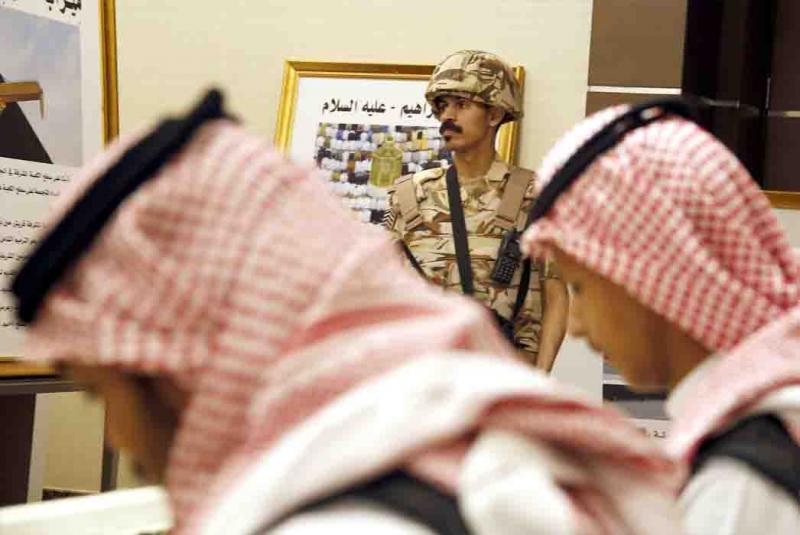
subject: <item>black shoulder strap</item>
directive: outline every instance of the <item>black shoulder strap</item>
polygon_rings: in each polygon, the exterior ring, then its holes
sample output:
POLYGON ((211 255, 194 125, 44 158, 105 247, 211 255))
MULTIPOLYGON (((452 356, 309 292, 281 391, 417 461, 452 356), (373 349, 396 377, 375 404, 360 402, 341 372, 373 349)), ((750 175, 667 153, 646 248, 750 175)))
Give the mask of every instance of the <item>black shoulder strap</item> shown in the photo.
POLYGON ((402 240, 398 240, 398 241, 405 255, 411 264, 418 273, 424 278, 427 278, 419 263, 406 243, 402 240))
POLYGON ((293 515, 312 511, 317 508, 331 504, 343 498, 357 498, 378 504, 415 521, 442 535, 469 535, 469 529, 464 521, 455 498, 441 492, 432 486, 408 475, 401 471, 395 471, 370 482, 318 500, 269 524, 258 529, 253 535, 264 534, 281 522, 293 515))
POLYGON ((523 261, 523 267, 519 285, 510 321, 514 323, 518 317, 524 305, 526 299, 530 284, 532 265, 532 260, 527 256, 523 261))
POLYGON ((450 211, 450 215, 458 266, 462 289, 465 295, 470 295, 474 294, 473 278, 468 243, 466 227, 460 193, 460 189, 455 165, 451 165, 447 170, 446 177, 448 200, 450 211))
POLYGON ((716 457, 728 457, 743 462, 773 483, 786 491, 800 505, 800 446, 794 441, 778 417, 768 414, 762 414, 745 419, 730 430, 703 443, 692 463, 692 473, 698 473, 709 460, 716 457))

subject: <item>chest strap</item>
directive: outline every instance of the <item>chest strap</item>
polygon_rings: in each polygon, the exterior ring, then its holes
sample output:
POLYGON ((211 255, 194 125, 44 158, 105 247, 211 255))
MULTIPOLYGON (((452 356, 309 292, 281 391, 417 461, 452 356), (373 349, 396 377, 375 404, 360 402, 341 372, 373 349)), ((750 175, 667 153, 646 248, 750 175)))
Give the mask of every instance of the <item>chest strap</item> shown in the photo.
POLYGON ((516 226, 518 217, 525 195, 530 183, 534 178, 535 174, 531 171, 519 168, 512 168, 510 172, 500 204, 493 219, 493 224, 505 230, 509 230, 516 226))
POLYGON ((422 224, 423 220, 420 213, 416 195, 416 189, 412 179, 414 175, 410 174, 396 180, 395 185, 396 189, 395 192, 400 210, 404 223, 406 232, 422 224))

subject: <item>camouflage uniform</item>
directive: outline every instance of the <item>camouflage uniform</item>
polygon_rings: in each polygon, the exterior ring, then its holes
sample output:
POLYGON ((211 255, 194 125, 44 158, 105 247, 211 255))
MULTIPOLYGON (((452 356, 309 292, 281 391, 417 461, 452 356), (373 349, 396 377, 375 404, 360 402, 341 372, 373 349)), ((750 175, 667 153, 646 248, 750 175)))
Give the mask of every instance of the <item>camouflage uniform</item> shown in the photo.
MULTIPOLYGON (((518 268, 509 287, 500 285, 491 280, 490 275, 497 257, 498 250, 505 231, 492 223, 504 191, 510 168, 504 161, 497 159, 484 177, 461 186, 461 195, 467 232, 475 290, 474 296, 508 320, 512 315, 522 270, 518 268)), ((391 193, 390 207, 385 224, 397 237, 405 242, 414 255, 428 279, 448 290, 461 291, 460 280, 453 239, 444 169, 433 169, 416 173, 413 177, 422 224, 407 230, 397 198, 391 193)), ((543 304, 542 282, 544 273, 539 263, 534 263, 527 298, 515 324, 516 337, 527 360, 535 363, 539 345, 543 304)), ((534 200, 534 184, 531 183, 525 195, 518 222, 519 229, 534 200)))
MULTIPOLYGON (((428 279, 448 290, 461 291, 460 280, 450 218, 445 168, 422 171, 413 175, 411 180, 421 223, 416 220, 412 229, 404 217, 402 203, 394 189, 390 190, 390 206, 385 221, 386 227, 408 246, 428 279)), ((506 319, 511 318, 523 269, 518 268, 509 286, 497 284, 490 277, 506 230, 496 224, 496 216, 512 170, 508 164, 496 158, 486 175, 466 183, 460 179, 461 200, 463 206, 475 288, 474 296, 506 319)), ((435 68, 424 95, 438 117, 437 96, 454 96, 501 108, 506 112, 504 121, 513 121, 522 117, 520 88, 510 68, 496 55, 467 49, 450 55, 435 68)), ((528 295, 514 325, 517 340, 528 360, 535 363, 539 347, 544 295, 542 290, 545 273, 540 264, 533 263, 528 295)), ((525 190, 517 217, 517 228, 521 229, 534 199, 535 186, 533 177, 525 190)), ((403 180, 407 184, 408 177, 401 177, 396 186, 403 180)))

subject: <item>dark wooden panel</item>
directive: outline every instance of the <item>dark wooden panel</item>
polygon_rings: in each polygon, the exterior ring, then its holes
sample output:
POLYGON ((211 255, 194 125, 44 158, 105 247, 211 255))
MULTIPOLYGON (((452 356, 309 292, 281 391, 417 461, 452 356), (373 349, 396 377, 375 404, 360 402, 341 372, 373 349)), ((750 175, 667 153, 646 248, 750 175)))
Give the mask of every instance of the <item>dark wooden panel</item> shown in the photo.
POLYGON ((14 395, 10 396, 0 396, 0 456, 0 506, 25 503, 27 499, 35 407, 35 395, 14 395))
POLYGON ((717 100, 735 102, 759 108, 764 106, 771 51, 773 4, 765 0, 689 0, 687 20, 683 70, 683 93, 717 100))
POLYGON ((723 0, 688 0, 688 8, 685 39, 682 88, 684 93, 712 98, 717 98, 718 94, 717 90, 719 70, 717 66, 720 57, 722 26, 723 0))
POLYGON ((800 192, 800 118, 776 117, 770 117, 767 121, 767 137, 765 175, 763 187, 769 190, 800 192))
POLYGON ((686 19, 686 0, 594 0, 589 72, 589 85, 644 87, 681 87, 684 35, 686 19))
POLYGON ((800 0, 777 0, 772 61, 772 75, 770 108, 776 110, 800 110, 800 60, 797 56, 800 52, 800 0))
POLYGON ((774 4, 768 0, 689 0, 688 7, 683 84, 683 94, 702 97, 711 107, 702 112, 702 124, 725 143, 745 165, 756 180, 763 185, 765 140, 766 126, 764 116, 772 43, 772 26, 774 18, 774 4))

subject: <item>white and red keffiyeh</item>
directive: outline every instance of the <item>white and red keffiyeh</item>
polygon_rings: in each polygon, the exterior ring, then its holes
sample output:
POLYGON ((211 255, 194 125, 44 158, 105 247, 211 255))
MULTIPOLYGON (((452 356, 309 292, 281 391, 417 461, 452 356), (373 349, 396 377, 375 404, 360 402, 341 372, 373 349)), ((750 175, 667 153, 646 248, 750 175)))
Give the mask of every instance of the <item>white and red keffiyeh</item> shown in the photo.
MULTIPOLYGON (((122 204, 90 249, 50 292, 30 330, 29 354, 39 359, 105 366, 173 378, 190 396, 170 453, 166 485, 175 511, 176 533, 195 533, 229 490, 248 473, 248 467, 266 458, 293 431, 349 394, 401 368, 442 352, 481 352, 481 379, 491 385, 493 366, 510 367, 531 385, 500 390, 482 398, 482 410, 428 435, 409 425, 402 441, 359 444, 382 461, 376 465, 367 454, 339 462, 337 485, 346 485, 400 466, 455 493, 461 459, 480 429, 503 429, 560 449, 578 465, 588 460, 617 474, 630 474, 633 483, 606 489, 591 478, 572 485, 565 495, 574 496, 575 524, 603 532, 590 519, 606 515, 605 526, 631 525, 633 532, 645 532, 645 514, 630 505, 636 489, 670 495, 674 466, 623 419, 542 377, 519 363, 483 308, 462 297, 442 293, 408 270, 384 232, 353 220, 310 168, 292 165, 261 140, 230 121, 219 120, 202 127, 178 153, 122 204)), ((118 143, 87 168, 75 186, 74 197, 122 155, 133 140, 118 143)), ((313 484, 306 500, 337 490, 336 485, 313 484)), ((265 511, 279 499, 265 497, 265 511)))
POLYGON ((687 406, 676 406, 679 410, 668 444, 668 452, 678 459, 691 460, 704 439, 745 416, 756 413, 772 413, 778 415, 796 442, 800 445, 800 406, 797 389, 800 384, 800 305, 759 330, 729 352, 721 355, 709 371, 703 370, 702 380, 694 380, 681 385, 681 400, 688 400, 687 406))
MULTIPOLYGON (((672 116, 632 131, 617 145, 596 159, 555 203, 547 215, 532 225, 523 236, 523 249, 530 255, 543 254, 549 246, 557 246, 583 265, 620 286, 640 302, 680 328, 712 352, 725 355, 709 379, 702 384, 686 418, 678 417, 671 435, 673 452, 683 458, 691 454, 698 438, 729 421, 731 417, 777 386, 800 382, 800 354, 789 351, 746 351, 743 343, 750 335, 781 317, 798 304, 800 293, 800 264, 766 197, 736 157, 710 134, 688 120, 672 116)), ((539 175, 545 183, 590 136, 628 109, 624 106, 606 109, 584 120, 560 140, 545 159, 539 175)))

